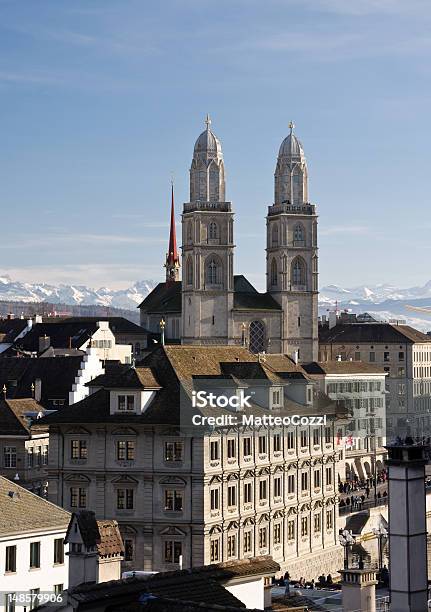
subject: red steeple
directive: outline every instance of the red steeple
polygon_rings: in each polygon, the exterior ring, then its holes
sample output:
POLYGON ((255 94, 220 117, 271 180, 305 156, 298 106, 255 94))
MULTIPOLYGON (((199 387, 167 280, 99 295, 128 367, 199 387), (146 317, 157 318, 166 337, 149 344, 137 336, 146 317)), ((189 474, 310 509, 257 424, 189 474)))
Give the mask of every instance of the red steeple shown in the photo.
POLYGON ((168 253, 167 252, 165 265, 166 271, 166 282, 171 282, 179 280, 179 273, 180 261, 177 248, 174 203, 174 188, 172 182, 171 201, 171 207, 170 230, 168 253))

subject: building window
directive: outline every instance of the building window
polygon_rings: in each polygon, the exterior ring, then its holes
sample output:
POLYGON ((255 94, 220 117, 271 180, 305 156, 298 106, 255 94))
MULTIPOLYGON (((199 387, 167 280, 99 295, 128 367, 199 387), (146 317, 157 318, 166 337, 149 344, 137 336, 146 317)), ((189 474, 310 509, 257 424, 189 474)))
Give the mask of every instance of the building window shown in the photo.
POLYGON ((5 572, 7 573, 11 573, 16 572, 16 546, 6 546, 5 553, 5 572))
POLYGON ((246 482, 248 483, 244 483, 244 503, 251 503, 252 501, 252 483, 250 482, 246 482))
POLYGON ((315 514, 314 517, 314 532, 317 533, 321 531, 321 515, 319 514, 315 514))
POLYGON ((374 351, 371 351, 369 354, 369 361, 371 362, 375 362, 376 360, 376 355, 374 351))
POLYGON ((71 440, 71 459, 87 459, 87 440, 71 440))
POLYGON ((327 467, 326 470, 326 484, 328 485, 332 485, 332 469, 331 467, 327 467))
POLYGON ((308 491, 308 474, 307 472, 303 472, 301 475, 301 488, 302 492, 307 491, 308 491))
POLYGON ((281 394, 279 389, 276 389, 272 391, 272 405, 273 407, 277 406, 281 406, 281 394))
POLYGON ((290 450, 294 449, 295 447, 295 442, 294 433, 291 431, 290 430, 287 434, 287 449, 290 450))
POLYGON ((58 538, 54 540, 54 564, 58 565, 63 564, 64 564, 64 539, 62 538, 58 538))
POLYGON ((279 238, 278 225, 276 224, 274 224, 272 230, 272 239, 271 243, 273 247, 276 246, 278 246, 279 242, 279 238))
POLYGON ((183 449, 184 447, 183 442, 165 442, 165 461, 170 462, 179 462, 183 460, 183 449))
POLYGON ((72 487, 70 490, 70 506, 73 508, 86 508, 87 502, 87 492, 85 488, 77 487, 72 487))
POLYGON ((129 488, 125 489, 117 489, 117 510, 133 510, 134 506, 134 490, 129 488))
POLYGON ((321 474, 320 469, 314 471, 314 488, 320 488, 321 484, 321 474))
POLYGON ((54 585, 54 594, 57 595, 58 595, 62 593, 64 589, 64 585, 61 583, 62 584, 58 584, 54 585))
POLYGON ((216 539, 212 539, 210 542, 210 562, 212 563, 221 561, 220 560, 220 539, 218 538, 216 539))
POLYGON ((247 457, 252 455, 252 451, 251 438, 249 437, 243 439, 243 454, 246 458, 247 457))
POLYGON ((307 431, 303 430, 300 433, 300 438, 301 448, 304 448, 308 446, 308 435, 307 431))
POLYGON ((43 445, 41 448, 42 454, 42 465, 47 466, 48 464, 48 447, 47 445, 43 445))
POLYGON ((227 490, 228 496, 228 507, 231 507, 236 506, 237 501, 236 500, 236 493, 237 489, 236 485, 230 485, 227 490))
POLYGON ((400 361, 404 361, 405 357, 404 351, 400 351, 398 354, 398 360, 400 361))
POLYGON ((193 262, 191 257, 190 256, 187 258, 186 267, 186 280, 188 286, 193 285, 193 262))
POLYGON ((259 353, 264 351, 265 347, 265 328, 262 322, 257 320, 250 323, 249 330, 249 348, 252 353, 259 353))
POLYGON ((388 352, 384 352, 384 360, 385 362, 389 362, 390 360, 390 353, 388 352))
POLYGON ((36 568, 40 568, 40 542, 31 542, 30 545, 30 568, 32 569, 36 568))
POLYGON ((274 545, 282 543, 281 542, 281 523, 276 523, 275 525, 274 523, 273 537, 273 541, 274 545))
POLYGON ((267 527, 264 527, 259 529, 259 548, 263 549, 267 547, 267 527))
POLYGON ((12 446, 5 446, 4 449, 4 467, 7 468, 16 468, 17 464, 17 451, 16 447, 12 446))
POLYGON ((38 607, 38 601, 37 596, 38 596, 40 592, 40 588, 33 588, 35 589, 30 589, 30 594, 31 598, 30 607, 29 609, 32 610, 38 607))
POLYGON ((300 258, 296 258, 292 264, 292 284, 295 286, 303 286, 306 284, 305 279, 305 264, 300 258))
POLYGON ((314 446, 318 446, 320 442, 319 435, 319 431, 318 429, 314 429, 313 432, 313 444, 314 446))
POLYGON ((230 460, 231 459, 236 457, 236 440, 234 439, 228 439, 227 444, 227 456, 230 460))
POLYGON ((210 257, 206 263, 206 281, 208 285, 217 285, 221 284, 221 266, 218 260, 217 261, 214 257, 210 257))
POLYGON ((274 497, 281 497, 282 495, 282 481, 281 477, 275 477, 274 480, 274 497))
POLYGON ((354 356, 354 360, 356 361, 360 361, 361 359, 361 353, 359 352, 355 352, 354 356))
POLYGON ((294 242, 303 242, 305 238, 304 237, 304 229, 302 225, 301 224, 297 224, 294 229, 294 242))
POLYGON ((236 536, 237 535, 233 534, 232 535, 228 535, 227 542, 227 557, 229 558, 236 557, 236 536))
POLYGON ((290 494, 295 493, 295 477, 293 474, 289 474, 287 479, 288 493, 290 494))
POLYGON ((325 442, 326 444, 330 444, 331 442, 331 427, 325 427, 325 442))
POLYGON ((258 437, 258 444, 259 454, 266 454, 267 450, 267 439, 266 435, 262 435, 258 437))
POLYGON ((288 530, 287 539, 290 541, 295 540, 295 521, 293 520, 289 520, 287 526, 287 532, 288 530))
POLYGON ((333 528, 333 514, 332 510, 328 510, 326 514, 326 526, 327 530, 329 530, 333 528))
POLYGON ((125 548, 124 559, 126 561, 133 561, 134 557, 134 544, 133 540, 129 538, 130 539, 124 539, 124 550, 125 548))
POLYGON ((134 395, 119 395, 118 398, 118 411, 126 411, 130 412, 135 410, 135 399, 134 395))
POLYGON ((164 550, 164 559, 166 563, 174 563, 178 564, 182 553, 182 543, 179 541, 174 541, 168 540, 170 541, 165 541, 164 550))
POLYGON ((304 537, 308 535, 308 517, 302 517, 301 520, 301 536, 304 537))
POLYGON ((281 450, 281 435, 279 434, 274 434, 273 439, 273 451, 276 452, 280 452, 281 450))
POLYGON ((28 468, 32 468, 33 466, 33 447, 29 447, 27 450, 27 466, 28 468))
POLYGON ((274 257, 271 262, 271 269, 270 274, 271 282, 271 286, 277 286, 278 284, 278 276, 277 263, 274 257))
POLYGON ((15 603, 16 593, 6 593, 5 596, 5 603, 4 608, 5 612, 15 612, 16 608, 15 603))
POLYGON ((268 499, 268 485, 267 480, 260 480, 259 483, 259 500, 264 501, 268 499))
POLYGON ((210 490, 210 506, 211 510, 219 510, 220 506, 220 502, 219 498, 220 498, 219 492, 219 488, 215 488, 210 490))
POLYGON ((117 441, 116 448, 116 452, 117 460, 121 461, 124 460, 131 461, 135 459, 135 441, 131 440, 121 440, 117 441))
POLYGON ((165 490, 165 510, 170 511, 181 512, 183 509, 183 492, 176 490, 165 490))
POLYGON ((208 239, 210 240, 214 240, 218 238, 218 228, 216 223, 214 222, 210 222, 208 226, 208 239))
POLYGON ((248 531, 245 531, 243 537, 244 553, 251 553, 252 551, 252 533, 249 529, 248 531))
POLYGON ((211 441, 210 444, 210 459, 211 461, 215 461, 219 460, 220 456, 219 447, 219 442, 217 441, 211 441))

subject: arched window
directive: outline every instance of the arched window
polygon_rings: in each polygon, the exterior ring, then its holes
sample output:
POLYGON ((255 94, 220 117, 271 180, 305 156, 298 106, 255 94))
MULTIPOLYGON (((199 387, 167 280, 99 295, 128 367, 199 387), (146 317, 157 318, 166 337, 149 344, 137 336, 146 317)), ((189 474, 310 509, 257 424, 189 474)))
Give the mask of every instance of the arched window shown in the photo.
POLYGON ((218 227, 216 223, 214 222, 210 222, 208 226, 208 238, 209 240, 213 240, 218 238, 218 227))
POLYGON ((297 286, 304 286, 306 283, 306 273, 305 264, 302 259, 298 257, 292 262, 291 277, 292 281, 292 285, 297 286))
POLYGON ((278 284, 278 276, 277 263, 275 259, 276 258, 273 258, 271 264, 271 272, 270 276, 271 282, 271 286, 277 286, 278 284))
POLYGON ((186 266, 186 279, 187 285, 192 285, 193 283, 193 265, 192 258, 188 256, 186 266))
POLYGON ((302 242, 305 240, 305 236, 304 227, 299 223, 295 226, 294 231, 294 242, 302 242))
POLYGON ((260 321, 252 321, 249 328, 249 348, 251 352, 255 353, 259 353, 264 351, 265 345, 265 328, 264 324, 260 321))
POLYGON ((275 224, 272 229, 272 242, 271 240, 272 246, 278 246, 279 242, 279 237, 278 226, 279 225, 275 224))
POLYGON ((209 285, 217 285, 221 284, 221 265, 218 259, 214 256, 210 256, 206 262, 206 283, 209 285))

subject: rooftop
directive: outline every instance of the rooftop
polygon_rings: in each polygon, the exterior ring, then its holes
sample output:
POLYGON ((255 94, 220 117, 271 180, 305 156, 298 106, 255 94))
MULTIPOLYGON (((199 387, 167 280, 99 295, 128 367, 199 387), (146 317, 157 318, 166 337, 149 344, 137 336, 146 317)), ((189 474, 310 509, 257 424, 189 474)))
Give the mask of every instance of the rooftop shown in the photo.
POLYGON ((44 407, 31 397, 25 399, 0 399, 0 435, 17 435, 30 436, 30 431, 31 419, 26 417, 26 413, 44 413, 44 407))
POLYGON ((354 343, 358 344, 365 343, 379 343, 392 344, 406 343, 410 344, 417 343, 431 343, 431 337, 407 325, 395 325, 387 323, 355 323, 351 324, 338 324, 331 329, 327 326, 319 326, 319 340, 320 344, 334 343, 339 344, 354 343))
POLYGON ((307 364, 303 364, 303 369, 310 375, 339 374, 379 374, 384 375, 385 373, 383 366, 357 361, 329 361, 325 362, 312 362, 307 364))

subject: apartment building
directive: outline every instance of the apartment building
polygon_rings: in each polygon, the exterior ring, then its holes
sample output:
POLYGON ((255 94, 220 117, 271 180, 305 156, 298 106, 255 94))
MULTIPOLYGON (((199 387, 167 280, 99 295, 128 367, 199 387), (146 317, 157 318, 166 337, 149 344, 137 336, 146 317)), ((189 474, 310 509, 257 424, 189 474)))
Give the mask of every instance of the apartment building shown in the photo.
MULTIPOLYGON (((42 419, 50 430, 49 493, 51 500, 73 511, 86 508, 94 510, 98 519, 110 517, 118 521, 125 548, 124 568, 162 571, 195 566, 269 554, 293 575, 315 576, 338 570, 343 558, 337 531, 337 487, 343 450, 337 446, 336 433, 345 416, 344 408, 318 391, 302 369, 285 356, 256 356, 243 347, 215 346, 161 346, 147 356, 140 367, 114 370, 89 382, 90 394, 84 400, 42 419), (254 395, 253 406, 247 411, 259 416, 279 413, 303 417, 326 416, 325 424, 288 426, 215 426, 205 430, 185 428, 182 422, 182 394, 202 386, 202 379, 227 382, 254 395)), ((206 416, 241 416, 241 412, 216 407, 200 410, 206 416)))
POLYGON ((41 498, 6 478, 0 476, 0 583, 1 587, 0 612, 8 612, 29 610, 46 601, 36 599, 45 593, 60 594, 68 585, 68 560, 64 540, 71 513, 41 498), (20 594, 21 599, 14 599, 20 594))
POLYGON ((408 434, 414 436, 430 436, 431 430, 431 337, 407 325, 397 325, 386 323, 360 323, 342 324, 338 323, 332 327, 327 325, 319 327, 319 362, 333 361, 339 358, 343 361, 361 361, 382 367, 386 374, 386 421, 388 438, 401 437, 408 434))
POLYGON ((386 443, 386 412, 385 405, 386 395, 385 380, 387 375, 382 366, 356 361, 326 361, 328 362, 304 364, 304 369, 310 377, 318 382, 320 390, 336 401, 343 401, 351 417, 348 423, 340 426, 337 432, 337 438, 343 440, 344 474, 342 469, 342 480, 357 476, 361 479, 366 479, 383 469, 383 462, 386 451, 384 447, 386 443))

